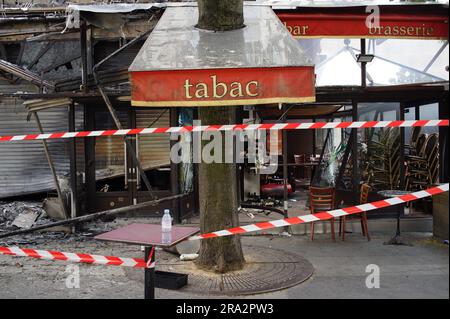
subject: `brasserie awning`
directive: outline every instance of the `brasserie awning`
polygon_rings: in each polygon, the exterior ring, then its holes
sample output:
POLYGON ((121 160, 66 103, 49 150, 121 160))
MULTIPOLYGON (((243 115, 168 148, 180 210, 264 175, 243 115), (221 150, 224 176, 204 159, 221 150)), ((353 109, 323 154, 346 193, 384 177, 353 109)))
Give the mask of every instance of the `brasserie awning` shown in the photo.
POLYGON ((370 3, 353 2, 345 6, 334 6, 322 7, 314 2, 308 5, 301 1, 294 1, 289 7, 277 6, 276 14, 295 38, 372 38, 446 40, 448 39, 448 5, 440 5, 436 3, 419 3, 415 2, 407 3, 393 3, 388 4, 378 1, 370 3))
POLYGON ((194 6, 168 7, 155 28, 141 49, 129 69, 132 87, 132 105, 152 107, 184 107, 281 103, 292 103, 313 102, 315 98, 315 80, 314 67, 306 57, 297 41, 290 34, 269 6, 244 6, 245 27, 239 30, 223 32, 214 32, 197 29, 198 7, 194 6))

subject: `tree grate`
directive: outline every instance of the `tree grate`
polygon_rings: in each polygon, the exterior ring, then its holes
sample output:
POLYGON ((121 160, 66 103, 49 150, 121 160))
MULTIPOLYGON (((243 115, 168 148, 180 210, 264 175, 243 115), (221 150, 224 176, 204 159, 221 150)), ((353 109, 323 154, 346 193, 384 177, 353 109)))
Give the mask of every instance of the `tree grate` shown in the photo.
POLYGON ((243 246, 244 252, 247 263, 244 269, 223 274, 219 274, 202 271, 197 269, 193 262, 181 262, 174 264, 167 265, 161 264, 157 266, 158 270, 168 271, 188 274, 188 285, 178 291, 183 292, 205 295, 249 295, 269 292, 288 288, 299 284, 310 278, 314 271, 313 265, 303 257, 286 251, 257 246, 243 246))

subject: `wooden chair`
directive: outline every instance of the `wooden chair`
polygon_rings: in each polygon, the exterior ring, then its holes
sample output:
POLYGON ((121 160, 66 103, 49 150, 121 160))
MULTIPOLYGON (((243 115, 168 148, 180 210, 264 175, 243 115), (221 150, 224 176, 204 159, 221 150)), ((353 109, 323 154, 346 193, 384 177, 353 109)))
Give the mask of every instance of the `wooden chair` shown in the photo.
MULTIPOLYGON (((340 218, 339 233, 340 237, 342 234, 342 240, 345 240, 346 228, 346 221, 353 218, 354 219, 359 218, 360 220, 362 232, 363 236, 367 237, 368 241, 370 241, 370 237, 368 229, 367 216, 366 212, 361 212, 361 213, 349 215, 350 216, 343 216, 340 218)), ((362 184, 360 192, 360 204, 364 204, 368 202, 368 198, 369 192, 371 188, 370 186, 366 184, 362 184)))
MULTIPOLYGON (((335 209, 335 188, 326 188, 310 187, 310 207, 311 213, 315 213, 327 211, 335 209)), ((335 232, 334 225, 335 219, 333 218, 330 220, 331 224, 331 233, 333 241, 335 241, 335 232)), ((314 240, 314 229, 315 223, 311 221, 310 228, 311 236, 311 240, 314 240)))

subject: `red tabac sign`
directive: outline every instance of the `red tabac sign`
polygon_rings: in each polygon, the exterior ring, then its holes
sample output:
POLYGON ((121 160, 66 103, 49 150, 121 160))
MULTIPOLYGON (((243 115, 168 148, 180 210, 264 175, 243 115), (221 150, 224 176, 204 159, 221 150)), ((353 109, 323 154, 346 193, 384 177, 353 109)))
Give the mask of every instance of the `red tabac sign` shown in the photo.
POLYGON ((359 13, 333 14, 316 13, 280 12, 277 14, 288 30, 294 37, 303 38, 312 38, 316 37, 329 38, 335 37, 358 38, 395 38, 418 39, 448 39, 448 17, 446 14, 420 15, 388 13, 384 13, 380 14, 379 26, 368 27, 366 20, 369 14, 359 13))
POLYGON ((231 105, 246 105, 257 104, 313 102, 315 99, 314 66, 309 66, 278 67, 258 68, 226 69, 147 71, 140 71, 130 72, 132 87, 132 106, 169 107, 173 106, 184 107, 231 105))

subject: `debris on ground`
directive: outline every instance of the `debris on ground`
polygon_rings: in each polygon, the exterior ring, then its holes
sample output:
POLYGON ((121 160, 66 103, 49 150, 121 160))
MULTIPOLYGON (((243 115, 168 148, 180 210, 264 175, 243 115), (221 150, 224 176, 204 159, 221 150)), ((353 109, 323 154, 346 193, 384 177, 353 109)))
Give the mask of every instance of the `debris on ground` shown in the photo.
MULTIPOLYGON (((75 233, 70 232, 72 226, 58 229, 54 227, 29 233, 6 237, 0 239, 0 246, 45 246, 52 242, 57 242, 62 245, 72 243, 80 244, 95 243, 96 247, 106 245, 94 239, 95 236, 102 233, 108 232, 131 223, 142 222, 142 218, 136 217, 118 217, 111 220, 104 220, 100 219, 77 224, 75 233)), ((46 213, 45 207, 46 199, 31 201, 0 201, 0 235, 20 229, 19 227, 29 226, 34 227, 58 221, 46 213)), ((182 254, 193 254, 198 253, 200 246, 200 242, 185 241, 177 245, 172 253, 178 255, 176 259, 182 254)), ((161 224, 160 218, 146 218, 144 222, 161 224)), ((189 224, 190 220, 186 219, 184 224, 189 224)), ((59 246, 52 248, 57 250, 59 246)))
POLYGON ((45 212, 43 208, 42 202, 32 201, 15 201, 11 202, 0 202, 0 230, 7 230, 15 227, 22 228, 27 228, 31 227, 37 220, 46 216, 45 212), (29 227, 23 227, 26 222, 30 223, 34 216, 36 216, 32 223, 29 227))
POLYGON ((183 261, 191 261, 197 259, 199 255, 197 254, 184 254, 180 255, 180 260, 183 261))
POLYGON ((64 209, 62 208, 60 199, 57 197, 53 197, 51 198, 46 198, 43 202, 43 208, 48 216, 51 218, 58 220, 62 220, 66 219, 66 217, 64 213, 64 209))
MULTIPOLYGON (((34 226, 45 225, 57 221, 57 219, 50 217, 47 213, 45 208, 49 201, 44 200, 40 201, 22 201, 0 202, 0 234, 20 229, 28 229, 34 226)), ((2 241, 0 239, 0 245, 29 245, 43 243, 47 240, 52 240, 56 239, 70 241, 84 241, 101 233, 110 231, 116 228, 116 222, 93 221, 78 225, 76 234, 70 233, 71 227, 50 228, 43 231, 38 231, 16 237, 6 238, 2 241)))
POLYGON ((282 237, 292 237, 292 235, 288 232, 284 231, 279 234, 281 238, 282 237))
POLYGON ((38 212, 29 210, 18 215, 11 225, 20 228, 24 229, 28 229, 32 227, 40 215, 40 213, 38 212))

